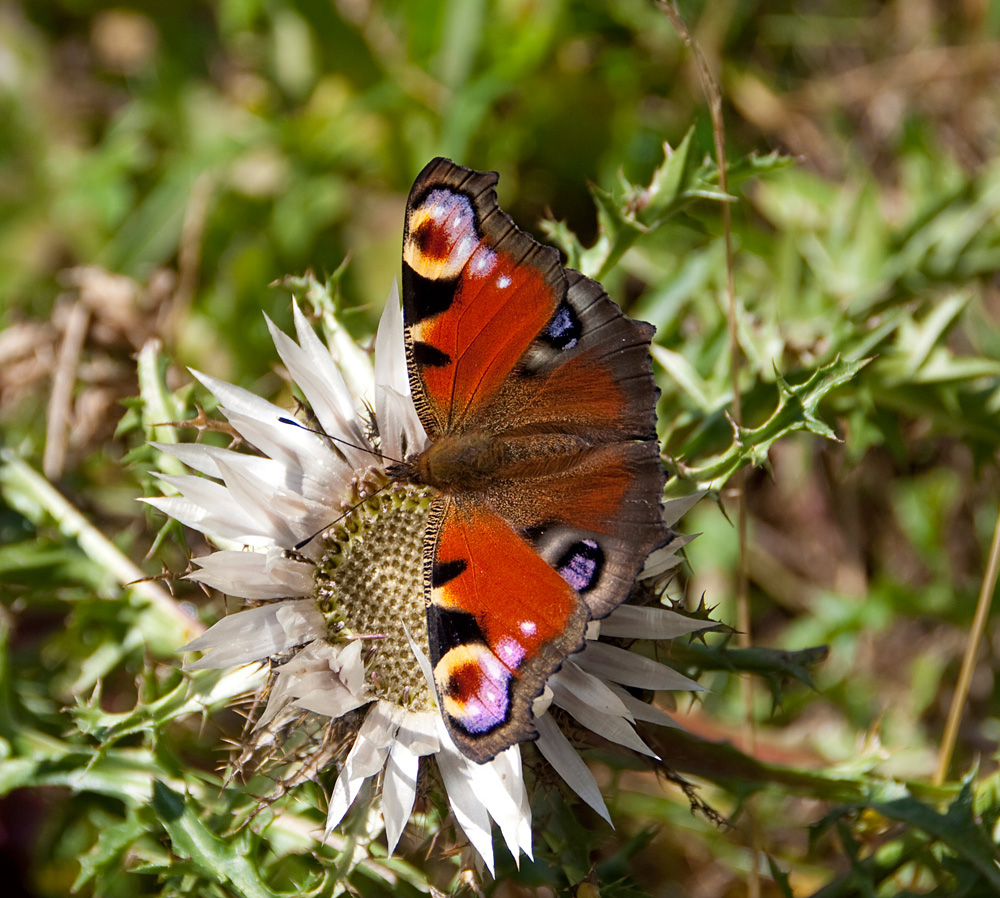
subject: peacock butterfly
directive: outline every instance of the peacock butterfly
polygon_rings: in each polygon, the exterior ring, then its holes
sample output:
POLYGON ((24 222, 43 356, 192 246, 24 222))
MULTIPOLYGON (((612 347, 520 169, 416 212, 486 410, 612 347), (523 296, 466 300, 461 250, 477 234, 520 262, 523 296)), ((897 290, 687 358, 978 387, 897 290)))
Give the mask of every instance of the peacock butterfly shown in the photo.
POLYGON ((434 492, 424 541, 423 578, 431 661, 439 705, 452 739, 468 758, 483 763, 515 743, 538 738, 531 705, 567 657, 583 648, 588 621, 605 617, 625 600, 648 553, 669 540, 659 501, 664 481, 655 429, 657 396, 649 352, 653 326, 628 319, 597 282, 562 266, 557 252, 520 230, 498 206, 495 189, 498 174, 479 172, 437 157, 420 172, 408 197, 403 244, 403 307, 408 374, 416 410, 430 441, 425 450, 387 467, 391 480, 429 486, 434 492))

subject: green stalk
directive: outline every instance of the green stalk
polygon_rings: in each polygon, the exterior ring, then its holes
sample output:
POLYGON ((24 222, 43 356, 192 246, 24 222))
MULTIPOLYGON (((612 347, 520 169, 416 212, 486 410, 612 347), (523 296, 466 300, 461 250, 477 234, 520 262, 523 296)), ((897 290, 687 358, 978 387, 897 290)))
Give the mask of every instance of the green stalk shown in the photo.
POLYGON ((181 629, 183 639, 188 642, 204 630, 203 625, 191 615, 167 592, 157 584, 146 580, 146 574, 127 557, 41 475, 9 449, 1 448, 0 453, 0 484, 8 502, 38 527, 50 516, 64 536, 75 539, 85 554, 93 561, 112 574, 120 586, 132 590, 181 629))

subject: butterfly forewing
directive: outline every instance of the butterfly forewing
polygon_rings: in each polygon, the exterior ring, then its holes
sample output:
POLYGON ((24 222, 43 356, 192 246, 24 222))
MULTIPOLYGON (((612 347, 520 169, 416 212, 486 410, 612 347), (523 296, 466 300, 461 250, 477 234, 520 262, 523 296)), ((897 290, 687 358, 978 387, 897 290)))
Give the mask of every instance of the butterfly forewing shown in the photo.
POLYGON ((567 287, 555 250, 541 246, 519 230, 495 202, 496 175, 473 172, 443 160, 435 160, 417 177, 407 206, 403 259, 403 291, 406 338, 411 384, 420 417, 428 431, 458 426, 475 406, 486 406, 537 335, 547 325, 567 287))

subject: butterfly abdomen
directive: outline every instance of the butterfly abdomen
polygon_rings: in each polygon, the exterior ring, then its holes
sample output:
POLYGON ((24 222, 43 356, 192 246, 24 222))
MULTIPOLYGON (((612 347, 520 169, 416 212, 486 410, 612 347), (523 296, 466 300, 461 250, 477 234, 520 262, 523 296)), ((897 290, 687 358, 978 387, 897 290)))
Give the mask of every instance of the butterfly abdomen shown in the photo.
POLYGON ((482 429, 470 433, 442 435, 422 453, 412 458, 402 468, 390 468, 390 477, 433 487, 446 494, 483 491, 500 481, 525 480, 552 476, 571 470, 592 447, 584 438, 570 434, 550 433, 508 436, 498 436, 482 429))

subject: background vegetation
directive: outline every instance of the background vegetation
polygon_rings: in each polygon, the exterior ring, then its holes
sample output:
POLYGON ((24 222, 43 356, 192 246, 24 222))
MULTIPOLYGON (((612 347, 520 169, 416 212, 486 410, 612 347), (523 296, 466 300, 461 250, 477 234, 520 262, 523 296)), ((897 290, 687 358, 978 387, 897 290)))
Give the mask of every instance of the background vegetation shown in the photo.
POLYGON ((1000 289, 1000 4, 996 0, 686 1, 679 9, 722 87, 732 218, 743 431, 734 432, 724 241, 710 119, 698 65, 661 10, 646 0, 180 0, 110 5, 88 0, 0 3, 0 428, 0 846, 6 895, 123 895, 411 894, 466 888, 448 836, 432 841, 433 811, 392 861, 359 821, 346 839, 321 847, 310 836, 322 818, 322 790, 303 788, 240 829, 255 804, 249 790, 216 772, 240 726, 223 679, 187 681, 177 671, 187 602, 207 621, 223 613, 223 600, 171 582, 176 602, 154 584, 124 585, 165 568, 178 574, 205 547, 133 501, 157 490, 149 471, 164 463, 145 440, 195 437, 163 423, 193 416, 206 395, 191 391, 188 364, 287 402, 261 312, 289 326, 289 290, 267 285, 310 268, 331 288, 312 295, 359 339, 369 335, 398 268, 404 197, 415 173, 435 154, 501 172, 500 201, 521 224, 557 243, 635 316, 655 323, 664 449, 677 476, 672 492, 708 486, 722 492, 687 516, 690 566, 674 589, 694 611, 704 595, 715 619, 736 626, 741 540, 731 474, 744 471, 749 524, 742 551, 749 582, 750 649, 725 632, 673 647, 674 661, 713 690, 696 703, 682 698, 677 714, 690 733, 653 734, 665 764, 658 769, 591 748, 617 829, 537 789, 535 862, 503 860, 490 893, 686 896, 1000 894, 998 615, 989 616, 952 758, 944 726, 986 571, 1000 491, 1000 289), (730 827, 695 812, 671 775, 683 775, 730 827))

